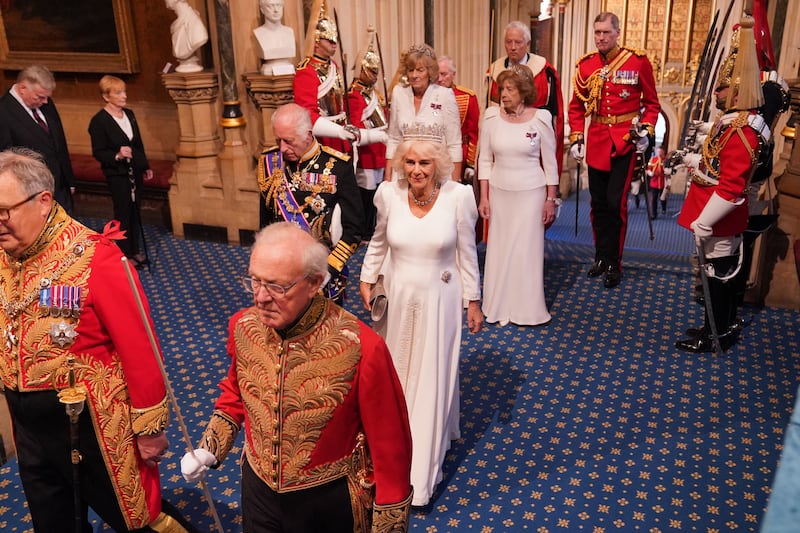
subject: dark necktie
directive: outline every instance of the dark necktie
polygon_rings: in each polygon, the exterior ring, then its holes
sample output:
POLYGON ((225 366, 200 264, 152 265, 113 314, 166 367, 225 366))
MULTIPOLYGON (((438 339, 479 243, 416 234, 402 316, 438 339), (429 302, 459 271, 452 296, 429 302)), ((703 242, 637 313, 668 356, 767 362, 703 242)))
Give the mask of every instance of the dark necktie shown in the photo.
POLYGON ((49 128, 47 124, 43 118, 38 108, 32 108, 31 111, 36 122, 45 132, 49 133, 49 128))

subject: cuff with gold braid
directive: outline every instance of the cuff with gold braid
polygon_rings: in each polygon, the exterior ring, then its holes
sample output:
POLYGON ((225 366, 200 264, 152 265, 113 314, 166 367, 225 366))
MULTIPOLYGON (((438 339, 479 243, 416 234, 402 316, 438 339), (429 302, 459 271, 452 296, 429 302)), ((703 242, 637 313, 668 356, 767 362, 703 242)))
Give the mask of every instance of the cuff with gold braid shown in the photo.
POLYGON ((217 463, 214 468, 222 463, 228 453, 233 446, 240 429, 239 425, 223 411, 215 410, 200 442, 199 447, 206 449, 217 459, 217 463))
POLYGON ((169 409, 166 395, 163 400, 154 406, 142 409, 131 409, 131 421, 134 434, 140 436, 144 436, 155 435, 165 430, 169 420, 169 409))
POLYGON ((340 272, 342 271, 347 261, 353 254, 356 250, 358 246, 357 244, 349 244, 343 240, 340 239, 328 257, 328 265, 340 272))
POLYGON ((570 144, 574 144, 576 142, 582 142, 584 138, 584 136, 582 132, 571 132, 569 136, 569 140, 570 144))
POLYGON ((407 498, 400 502, 392 504, 383 505, 375 504, 373 508, 372 533, 405 533, 408 529, 409 520, 413 491, 413 487, 407 498))

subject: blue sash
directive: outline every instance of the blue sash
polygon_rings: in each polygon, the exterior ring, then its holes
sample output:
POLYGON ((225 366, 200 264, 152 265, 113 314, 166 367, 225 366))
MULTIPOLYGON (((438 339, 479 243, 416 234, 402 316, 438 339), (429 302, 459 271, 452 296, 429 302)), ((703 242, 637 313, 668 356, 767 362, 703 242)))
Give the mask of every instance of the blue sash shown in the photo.
POLYGON ((310 232, 310 225, 303 215, 300 207, 292 191, 286 175, 282 153, 276 150, 271 157, 266 158, 266 170, 268 176, 281 179, 282 185, 282 192, 275 193, 275 201, 282 216, 285 220, 294 224, 306 231, 310 232))

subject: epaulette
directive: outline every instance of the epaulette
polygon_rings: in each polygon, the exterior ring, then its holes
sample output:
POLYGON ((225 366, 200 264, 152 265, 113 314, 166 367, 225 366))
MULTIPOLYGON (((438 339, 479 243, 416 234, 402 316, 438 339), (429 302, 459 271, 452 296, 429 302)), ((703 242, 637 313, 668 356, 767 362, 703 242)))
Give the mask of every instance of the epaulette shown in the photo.
POLYGON ((468 88, 457 85, 454 84, 454 88, 456 88, 462 92, 467 94, 471 96, 477 96, 476 92, 468 88))
POLYGON ((344 161, 350 161, 351 156, 347 154, 325 145, 321 145, 322 151, 329 154, 334 156, 344 161))
POLYGON ((646 50, 635 48, 637 49, 626 46, 621 46, 620 48, 627 50, 631 52, 635 55, 640 57, 645 56, 646 56, 647 52, 646 50))
POLYGON ((300 69, 305 68, 308 64, 310 60, 310 56, 309 58, 308 56, 304 58, 298 63, 296 68, 299 70, 300 69))
POLYGON ((264 155, 268 154, 277 150, 279 150, 279 146, 275 145, 271 146, 262 151, 262 155, 264 155))
POLYGON ((576 67, 583 61, 597 54, 597 51, 592 51, 587 53, 576 61, 576 67))

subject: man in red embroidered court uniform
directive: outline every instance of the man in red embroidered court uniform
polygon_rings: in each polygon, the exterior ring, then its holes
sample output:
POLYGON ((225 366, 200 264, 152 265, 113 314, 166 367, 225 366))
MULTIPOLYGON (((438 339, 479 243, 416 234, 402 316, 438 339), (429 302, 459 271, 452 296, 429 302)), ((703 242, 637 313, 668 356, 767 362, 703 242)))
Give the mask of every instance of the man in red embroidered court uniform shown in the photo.
POLYGON ((660 109, 653 71, 645 52, 618 45, 620 33, 619 18, 612 12, 603 12, 596 16, 594 23, 594 37, 597 51, 588 53, 577 62, 573 83, 573 94, 568 110, 572 157, 581 162, 586 154, 591 200, 591 218, 596 251, 594 261, 587 273, 589 277, 604 276, 604 287, 611 288, 619 284, 622 276, 621 261, 627 227, 627 197, 636 160, 635 151, 646 152, 652 147, 655 136, 654 129, 660 109), (631 138, 631 127, 635 119, 637 123, 635 139, 631 138), (584 130, 587 119, 589 123, 584 147, 584 130))
MULTIPOLYGON (((19 147, 0 153, 0 304, 0 328, 3 337, 0 346, 0 375, 10 410, 20 474, 34 528, 38 532, 72 531, 77 511, 82 530, 90 531, 86 506, 90 506, 114 531, 186 531, 174 517, 166 515, 161 496, 158 465, 168 445, 164 431, 169 418, 165 384, 149 339, 123 265, 121 251, 111 240, 121 236, 111 223, 101 235, 71 219, 53 198, 54 178, 37 153, 19 147), (85 407, 75 422, 69 419, 58 392, 66 388, 85 399, 85 407), (81 459, 74 470, 69 449, 77 450, 81 459), (81 509, 73 509, 76 486, 81 509), (71 431, 78 431, 77 442, 71 439, 71 431)), ((136 289, 144 300, 135 272, 136 289)))
POLYGON ((407 531, 411 497, 410 473, 411 437, 404 396, 386 344, 376 333, 351 314, 318 293, 326 275, 327 248, 295 225, 283 221, 263 228, 255 238, 247 274, 243 276, 244 290, 253 294, 254 305, 235 314, 229 321, 228 353, 232 359, 228 375, 220 384, 222 390, 197 450, 182 459, 182 473, 188 482, 202 478, 207 470, 224 461, 244 423, 244 446, 241 487, 243 530, 252 533, 282 531, 295 533, 407 531))
POLYGON ((458 105, 461 124, 463 159, 464 165, 462 173, 462 182, 473 183, 474 179, 480 112, 475 92, 467 88, 455 84, 456 66, 454 60, 446 55, 438 57, 439 70, 438 85, 452 89, 458 105))
POLYGON ((531 35, 529 26, 520 21, 511 21, 504 30, 504 44, 507 55, 498 59, 491 64, 487 73, 489 80, 489 93, 491 105, 499 105, 499 92, 497 84, 497 78, 500 73, 518 64, 526 65, 534 75, 534 84, 536 91, 536 97, 533 103, 533 107, 547 109, 553 117, 553 127, 556 137, 556 159, 560 176, 563 161, 564 117, 564 107, 558 74, 555 68, 543 57, 530 52, 531 35))
POLYGON ((308 33, 307 56, 298 65, 293 83, 294 102, 307 109, 311 115, 314 135, 325 145, 344 153, 350 153, 350 141, 359 140, 358 128, 346 127, 347 119, 344 106, 345 88, 339 65, 332 58, 337 51, 338 41, 338 30, 334 21, 328 16, 325 3, 318 0, 312 8, 312 16, 309 22, 308 33))

